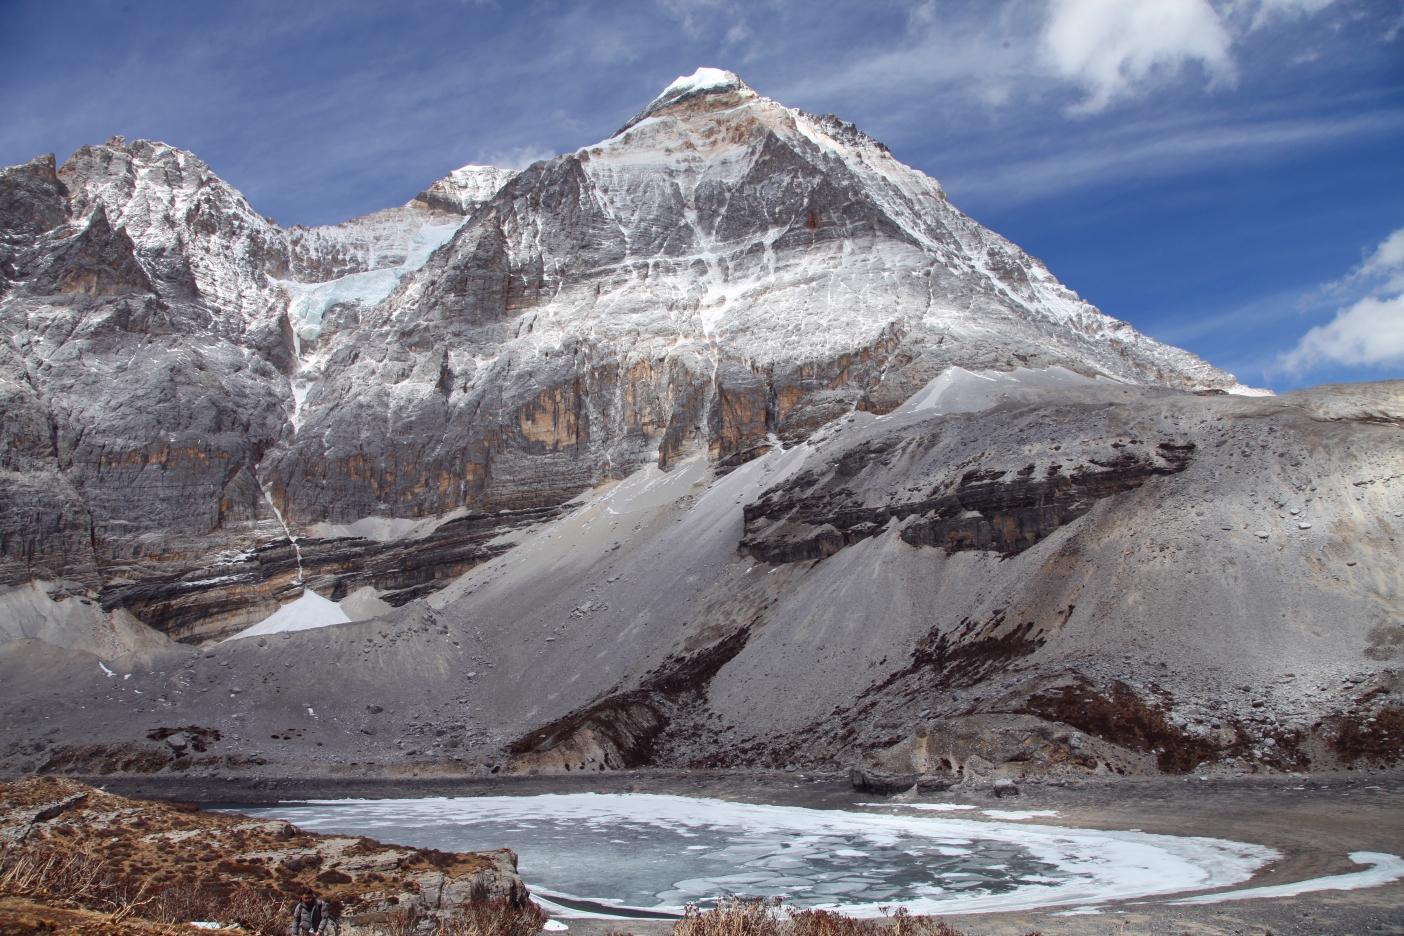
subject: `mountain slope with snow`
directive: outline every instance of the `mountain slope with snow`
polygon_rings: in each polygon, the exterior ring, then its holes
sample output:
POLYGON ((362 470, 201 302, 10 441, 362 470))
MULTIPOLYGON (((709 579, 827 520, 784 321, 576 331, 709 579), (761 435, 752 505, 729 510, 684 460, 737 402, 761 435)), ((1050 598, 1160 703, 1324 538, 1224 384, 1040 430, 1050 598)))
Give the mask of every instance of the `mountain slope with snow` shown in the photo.
POLYGON ((0 382, 15 416, 6 441, 4 582, 69 578, 99 592, 107 612, 122 608, 182 640, 230 634, 254 623, 308 586, 334 601, 362 587, 395 604, 425 593, 512 544, 515 531, 552 515, 582 491, 650 464, 666 468, 696 453, 731 467, 856 411, 886 414, 952 366, 974 371, 1061 368, 1084 377, 1195 390, 1240 390, 1233 378, 1184 351, 1156 343, 1083 302, 1033 258, 953 208, 936 181, 896 161, 884 146, 834 116, 811 116, 760 96, 732 73, 705 69, 674 84, 608 140, 516 172, 475 165, 456 170, 407 204, 331 227, 281 229, 193 155, 165 144, 119 139, 80 149, 60 168, 43 159, 3 171, 5 254, 0 382), (363 538, 344 531, 402 525, 421 531, 404 539, 363 538))
POLYGON ((266 477, 282 509, 302 522, 353 522, 368 515, 425 516, 473 505, 489 510, 568 498, 574 491, 649 462, 668 463, 696 448, 724 461, 780 439, 793 440, 854 409, 885 413, 947 368, 1065 367, 1085 375, 1188 389, 1240 389, 1231 376, 1104 315, 1057 282, 1041 263, 951 207, 937 182, 897 162, 882 145, 833 116, 815 117, 761 97, 730 73, 707 70, 676 83, 606 142, 532 166, 503 187, 450 242, 354 328, 330 337, 320 380, 309 391, 298 436, 269 458, 266 477))
MULTIPOLYGON (((939 185, 839 118, 806 114, 760 96, 732 73, 705 69, 673 84, 608 140, 515 172, 464 166, 408 204, 332 227, 283 230, 191 155, 160 143, 120 141, 0 171, 0 580, 20 624, 0 653, 3 704, 21 710, 43 666, 68 687, 43 714, 95 743, 52 762, 96 771, 144 744, 145 722, 105 723, 119 668, 137 705, 182 724, 241 726, 222 752, 258 764, 253 738, 277 732, 297 772, 377 761, 477 770, 572 771, 644 766, 860 766, 938 785, 1025 768, 1065 773, 1277 769, 1397 762, 1402 753, 1399 440, 1404 408, 1397 381, 1258 397, 1194 355, 1153 341, 1084 302, 1035 259, 951 206, 939 185), (296 693, 264 677, 263 658, 299 663, 296 693), (186 693, 190 672, 231 692, 186 693), (195 657, 163 638, 207 646, 242 635, 195 657), (377 714, 414 715, 402 734, 377 714)), ((36 740, 24 715, 0 727, 0 761, 36 740)))

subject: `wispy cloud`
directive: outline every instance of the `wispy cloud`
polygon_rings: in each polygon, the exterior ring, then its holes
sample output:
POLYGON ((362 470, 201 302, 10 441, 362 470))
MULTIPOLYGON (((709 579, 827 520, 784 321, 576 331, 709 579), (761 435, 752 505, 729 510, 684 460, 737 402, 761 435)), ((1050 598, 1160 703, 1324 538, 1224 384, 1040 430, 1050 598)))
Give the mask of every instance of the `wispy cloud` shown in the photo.
POLYGON ((1250 29, 1258 29, 1268 25, 1276 18, 1292 19, 1318 12, 1333 4, 1337 0, 1233 0, 1228 5, 1228 14, 1240 21, 1247 20, 1250 29))
POLYGON ((480 163, 503 169, 521 170, 539 161, 550 159, 559 154, 548 148, 539 146, 522 146, 491 152, 481 158, 480 163))
POLYGON ((1201 171, 1213 165, 1306 145, 1392 132, 1404 127, 1404 112, 1364 114, 1340 119, 1320 118, 1269 120, 1257 122, 1201 122, 1192 115, 1184 119, 1157 121, 1125 121, 1104 132, 1072 141, 1075 145, 1035 154, 1036 158, 1017 159, 945 175, 942 180, 946 187, 989 204, 1007 204, 1110 180, 1174 173, 1189 170, 1201 171))

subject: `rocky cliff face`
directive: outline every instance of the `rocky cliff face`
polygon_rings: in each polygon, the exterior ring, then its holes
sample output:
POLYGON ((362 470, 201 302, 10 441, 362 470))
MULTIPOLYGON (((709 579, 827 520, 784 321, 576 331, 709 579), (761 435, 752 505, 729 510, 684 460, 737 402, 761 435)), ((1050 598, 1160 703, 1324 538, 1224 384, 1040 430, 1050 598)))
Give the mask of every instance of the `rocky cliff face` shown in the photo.
POLYGON ((304 405, 304 431, 268 458, 266 476, 283 513, 302 522, 350 522, 369 515, 424 516, 472 505, 519 507, 565 499, 581 488, 653 461, 666 465, 695 448, 726 460, 777 438, 794 441, 853 408, 887 413, 948 366, 1066 366, 1086 373, 1182 387, 1233 387, 1232 379, 1183 352, 1158 345, 1078 300, 1035 260, 951 207, 936 182, 896 162, 886 148, 836 118, 807 115, 762 98, 728 72, 682 80, 604 143, 533 166, 510 182, 444 247, 354 328, 327 338, 326 362, 304 405))
POLYGON ((148 140, 81 148, 60 168, 48 157, 0 172, 0 391, 5 402, 0 438, 0 579, 13 586, 34 579, 67 581, 181 639, 201 641, 253 623, 308 584, 331 596, 364 585, 404 602, 505 548, 501 536, 557 509, 584 490, 647 465, 673 466, 693 453, 733 466, 853 412, 889 413, 947 368, 1061 367, 1085 376, 1185 389, 1237 389, 1233 377, 1098 312, 1056 281, 1041 263, 951 207, 937 182, 897 162, 882 145, 834 116, 816 117, 763 98, 730 73, 706 70, 675 83, 609 140, 514 173, 465 166, 405 205, 332 227, 280 229, 191 154, 148 140))
MULTIPOLYGON (((388 293, 404 271, 462 223, 479 193, 512 174, 477 166, 458 171, 439 208, 419 200, 335 227, 285 230, 253 211, 245 200, 190 154, 157 143, 113 141, 79 150, 59 169, 50 156, 0 172, 0 313, 8 338, 0 347, 0 391, 5 400, 0 452, 0 575, 7 586, 34 580, 70 582, 74 592, 101 592, 105 609, 125 608, 178 637, 191 637, 252 623, 302 588, 296 552, 261 487, 257 469, 265 454, 293 432, 300 388, 295 381, 324 308, 348 310, 388 293)), ((379 584, 392 590, 471 567, 476 547, 459 543, 417 573, 412 560, 379 584)), ((326 589, 336 584, 320 573, 375 566, 353 558, 359 546, 379 555, 378 544, 357 539, 320 565, 316 547, 305 574, 326 589)))

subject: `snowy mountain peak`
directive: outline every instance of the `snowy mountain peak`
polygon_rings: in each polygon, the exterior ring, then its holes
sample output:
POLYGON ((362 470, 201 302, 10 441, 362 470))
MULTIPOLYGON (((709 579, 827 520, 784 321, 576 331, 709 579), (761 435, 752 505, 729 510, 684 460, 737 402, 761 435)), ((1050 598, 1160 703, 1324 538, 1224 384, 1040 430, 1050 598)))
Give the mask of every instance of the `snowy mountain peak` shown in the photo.
POLYGON ((732 72, 720 69, 703 67, 689 76, 680 76, 646 107, 616 132, 615 136, 668 108, 707 96, 724 96, 723 101, 728 104, 760 97, 745 82, 732 72))
POLYGON ((721 69, 702 67, 689 76, 680 76, 671 83, 657 99, 672 99, 695 92, 730 91, 752 90, 735 73, 721 69))

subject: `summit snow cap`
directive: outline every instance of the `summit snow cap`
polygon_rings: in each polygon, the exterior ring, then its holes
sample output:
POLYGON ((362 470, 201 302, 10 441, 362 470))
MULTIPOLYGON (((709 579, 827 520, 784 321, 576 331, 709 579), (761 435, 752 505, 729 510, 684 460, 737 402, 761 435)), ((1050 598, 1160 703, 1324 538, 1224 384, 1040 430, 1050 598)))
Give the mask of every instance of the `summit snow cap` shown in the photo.
POLYGON ((742 97, 759 97, 739 76, 727 70, 703 67, 689 76, 680 76, 644 109, 616 132, 616 136, 663 109, 686 100, 712 94, 736 94, 742 97))
POLYGON ((737 75, 727 70, 703 67, 690 76, 680 76, 665 89, 655 102, 679 98, 695 91, 732 91, 751 90, 737 75))

